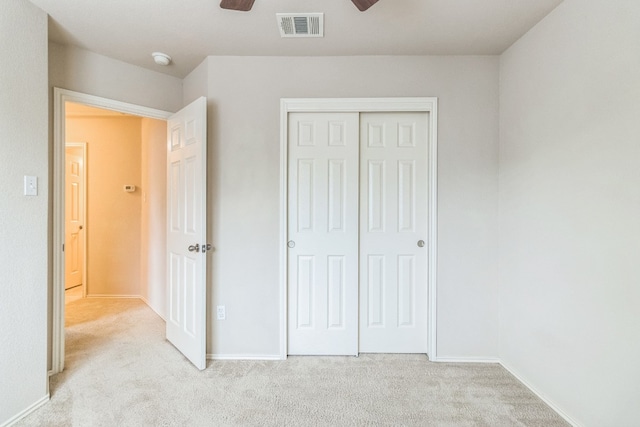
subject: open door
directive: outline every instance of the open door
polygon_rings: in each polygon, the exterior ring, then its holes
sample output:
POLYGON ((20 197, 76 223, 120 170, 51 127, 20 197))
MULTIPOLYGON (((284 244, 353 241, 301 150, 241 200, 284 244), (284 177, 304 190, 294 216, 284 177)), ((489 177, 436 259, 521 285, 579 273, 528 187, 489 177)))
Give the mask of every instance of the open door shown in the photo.
POLYGON ((201 97, 169 118, 167 125, 167 207, 167 253, 168 303, 167 311, 166 332, 167 339, 200 370, 206 368, 206 253, 209 248, 206 242, 206 97, 201 97))

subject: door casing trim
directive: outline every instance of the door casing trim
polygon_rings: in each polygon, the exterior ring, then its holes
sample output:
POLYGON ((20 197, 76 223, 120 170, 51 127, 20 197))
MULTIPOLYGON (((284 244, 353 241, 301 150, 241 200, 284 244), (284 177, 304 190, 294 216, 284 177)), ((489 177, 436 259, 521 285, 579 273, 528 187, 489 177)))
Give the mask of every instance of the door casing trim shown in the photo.
POLYGON ((280 239, 279 245, 280 264, 280 359, 286 359, 288 351, 288 294, 287 237, 288 211, 287 207, 288 197, 288 123, 289 113, 298 112, 419 112, 427 113, 428 128, 428 227, 428 265, 427 288, 428 299, 427 352, 429 359, 433 361, 437 360, 437 249, 437 117, 438 98, 434 97, 411 97, 407 98, 282 98, 280 104, 280 239))
POLYGON ((65 102, 72 102, 85 105, 155 119, 166 120, 174 113, 133 104, 55 87, 53 91, 53 193, 52 255, 53 259, 52 296, 51 339, 51 369, 50 374, 56 374, 62 372, 64 368, 64 346, 65 342, 64 323, 65 310, 64 285, 65 278, 63 245, 65 240, 64 231, 64 190, 65 176, 64 172, 65 150, 65 119, 66 115, 65 102))

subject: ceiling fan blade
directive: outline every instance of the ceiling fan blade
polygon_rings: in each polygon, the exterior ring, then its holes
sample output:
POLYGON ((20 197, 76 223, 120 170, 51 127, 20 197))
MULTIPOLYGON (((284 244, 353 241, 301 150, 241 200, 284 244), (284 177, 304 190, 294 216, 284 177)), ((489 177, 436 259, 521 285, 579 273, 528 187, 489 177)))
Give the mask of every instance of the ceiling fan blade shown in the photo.
POLYGON ((357 8, 361 11, 365 11, 379 1, 377 0, 352 0, 352 1, 357 8))
POLYGON ((224 9, 239 11, 247 11, 251 10, 255 0, 221 0, 220 7, 224 9))

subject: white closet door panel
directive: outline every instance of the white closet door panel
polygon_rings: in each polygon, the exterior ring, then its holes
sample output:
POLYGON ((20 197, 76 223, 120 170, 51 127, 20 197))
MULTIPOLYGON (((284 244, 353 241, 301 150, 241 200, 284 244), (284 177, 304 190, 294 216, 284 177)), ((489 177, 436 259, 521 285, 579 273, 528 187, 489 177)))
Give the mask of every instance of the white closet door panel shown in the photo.
POLYGON ((360 282, 360 352, 427 353, 427 248, 418 246, 419 241, 427 241, 427 142, 427 115, 423 113, 363 113, 361 117, 360 154, 361 167, 360 182, 360 282))
POLYGON ((288 354, 355 355, 358 351, 358 147, 358 113, 289 113, 288 204, 288 238, 291 244, 288 253, 288 354))

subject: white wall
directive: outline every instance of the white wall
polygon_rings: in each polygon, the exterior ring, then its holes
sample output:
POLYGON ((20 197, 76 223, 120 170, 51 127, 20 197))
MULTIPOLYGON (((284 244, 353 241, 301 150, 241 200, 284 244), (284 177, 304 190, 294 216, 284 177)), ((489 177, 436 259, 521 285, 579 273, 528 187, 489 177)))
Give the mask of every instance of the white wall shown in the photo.
POLYGON ((2 0, 0 6, 0 184, 0 293, 0 425, 48 396, 48 385, 46 347, 47 343, 48 237, 47 231, 49 179, 48 175, 47 90, 47 15, 26 0, 2 0), (23 175, 33 175, 38 177, 38 196, 23 196, 23 175))
POLYGON ((205 92, 209 100, 209 239, 217 249, 210 256, 210 312, 218 303, 226 306, 227 320, 209 322, 209 352, 214 354, 267 356, 279 354, 279 159, 279 99, 285 97, 378 97, 435 96, 439 98, 439 175, 438 348, 440 357, 463 358, 492 358, 497 356, 497 152, 498 130, 498 57, 211 57, 184 80, 184 100, 189 101, 205 92))
POLYGON ((633 426, 640 421, 640 261, 640 48, 640 3, 636 0, 565 0, 560 6, 500 57, 500 357, 504 363, 575 421, 586 426, 633 426))

